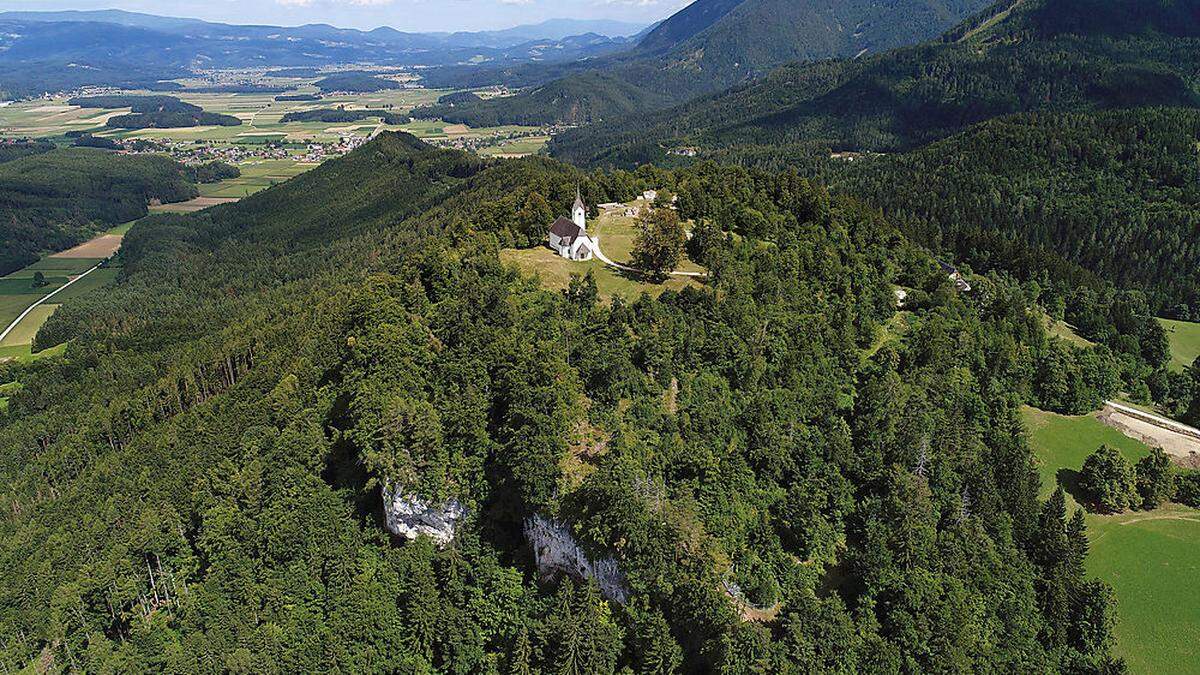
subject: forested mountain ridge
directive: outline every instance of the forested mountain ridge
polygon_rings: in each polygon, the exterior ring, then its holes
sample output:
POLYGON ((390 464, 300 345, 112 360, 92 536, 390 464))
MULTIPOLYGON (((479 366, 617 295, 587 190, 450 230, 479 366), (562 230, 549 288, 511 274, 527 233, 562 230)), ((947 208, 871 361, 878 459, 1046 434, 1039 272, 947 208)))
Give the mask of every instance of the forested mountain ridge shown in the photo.
POLYGON ((937 250, 948 250, 977 270, 1003 269, 1030 279, 1056 277, 1072 286, 1094 286, 1094 279, 1145 292, 1154 314, 1189 319, 1200 315, 1200 252, 1195 240, 1200 228, 1200 170, 1195 157, 1200 134, 1200 110, 1155 108, 1087 114, 1028 114, 995 119, 913 152, 849 162, 832 161, 818 171, 834 189, 879 206, 913 238, 937 250))
POLYGON ((504 123, 576 124, 613 119, 615 113, 627 117, 716 92, 761 76, 778 65, 794 61, 854 57, 927 40, 983 7, 986 0, 899 0, 882 4, 868 0, 699 0, 662 23, 630 52, 571 68, 586 68, 586 72, 557 79, 518 96, 451 108, 433 107, 423 113, 477 126, 495 120, 504 123), (542 88, 579 91, 580 96, 562 98, 555 106, 546 107, 542 88), (597 87, 595 77, 619 84, 597 87), (610 98, 635 104, 620 104, 610 98))
POLYGON ((960 296, 931 257, 911 245, 875 210, 787 174, 712 167, 586 174, 542 158, 493 164, 387 133, 357 151, 244 201, 189 216, 152 216, 129 232, 121 283, 57 313, 38 336, 40 345, 72 338, 64 358, 0 368, 0 382, 21 382, 0 422, 0 580, 0 662, 14 670, 34 661, 82 670, 405 671, 694 671, 1111 670, 1112 594, 1083 575, 1086 536, 1058 496, 1043 504, 1018 413, 1022 401, 1071 412, 1092 405, 1118 385, 1111 353, 1049 339, 1026 291, 996 276, 976 299, 960 296), (712 288, 603 304, 583 277, 566 293, 550 292, 499 263, 498 247, 537 245, 551 213, 570 204, 579 185, 590 202, 626 200, 652 185, 677 192, 689 217, 729 208, 748 216, 695 240, 695 256, 712 271, 712 288), (612 556, 630 602, 604 600, 594 582, 542 578, 522 537, 524 522, 535 515, 560 522, 589 556, 612 556), (379 513, 382 485, 397 485, 431 500, 459 498, 470 512, 449 548, 388 538, 379 513), (896 319, 895 283, 915 291, 905 336, 875 345, 882 323, 896 319), (741 620, 736 599, 778 613, 769 625, 741 620))
POLYGON ((81 243, 104 229, 145 216, 150 201, 177 202, 197 197, 197 189, 189 180, 183 166, 165 157, 147 156, 118 156, 101 150, 74 148, 40 152, 0 164, 0 277, 37 261, 42 252, 64 250, 81 243))
POLYGON ((766 147, 818 142, 839 150, 900 151, 942 138, 986 119, 1027 110, 1076 111, 1156 105, 1200 106, 1200 27, 1196 20, 1198 0, 1132 0, 1120 3, 1095 3, 1090 0, 1026 0, 992 7, 990 20, 978 16, 941 40, 860 60, 796 65, 780 68, 758 83, 658 113, 649 113, 556 136, 551 151, 576 163, 628 163, 661 158, 674 145, 716 149, 758 145, 766 147))

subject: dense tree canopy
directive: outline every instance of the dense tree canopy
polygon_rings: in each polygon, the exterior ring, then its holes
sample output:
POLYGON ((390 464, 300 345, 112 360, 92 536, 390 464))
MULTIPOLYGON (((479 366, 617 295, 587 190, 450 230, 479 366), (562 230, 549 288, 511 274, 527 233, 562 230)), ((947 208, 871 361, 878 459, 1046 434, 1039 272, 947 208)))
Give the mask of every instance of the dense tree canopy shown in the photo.
MULTIPOLYGON (((0 371, 22 385, 0 417, 0 476, 6 507, 0 521, 0 662, 15 670, 40 657, 79 670, 581 672, 848 670, 1087 671, 1111 668, 1112 592, 1083 575, 1086 535, 1058 496, 1043 505, 1018 410, 1025 401, 1065 406, 1044 359, 1104 362, 1107 349, 1068 348, 1047 335, 1028 288, 999 275, 979 279, 980 292, 960 295, 933 259, 873 210, 795 176, 719 168, 586 174, 540 158, 492 165, 462 153, 429 149, 410 137, 385 134, 353 154, 236 204, 190 216, 153 216, 128 233, 121 283, 57 313, 37 337, 39 347, 71 340, 65 356, 0 371), (602 304, 585 277, 564 294, 545 290, 498 261, 499 242, 529 246, 520 213, 570 203, 579 184, 591 201, 629 199, 649 181, 680 194, 680 211, 707 212, 697 185, 738 189, 723 205, 749 215, 713 238, 711 286, 602 304), (627 604, 607 600, 587 580, 542 580, 522 539, 522 523, 534 513, 564 523, 586 552, 616 560, 630 593, 627 604), (382 483, 397 483, 432 500, 454 495, 471 513, 449 548, 388 538, 378 508, 382 483), (897 313, 896 285, 925 294, 921 306, 897 313), (741 619, 745 601, 773 612, 769 625, 741 619), (903 335, 886 339, 883 324, 905 323, 903 335)), ((1094 373, 1067 370, 1067 392, 1094 397, 1094 373)))
POLYGON ((104 229, 145 216, 150 201, 175 202, 194 198, 197 193, 183 166, 165 157, 151 156, 118 156, 98 149, 76 148, 40 153, 0 164, 0 276, 35 262, 41 252, 63 250, 82 242, 104 229))

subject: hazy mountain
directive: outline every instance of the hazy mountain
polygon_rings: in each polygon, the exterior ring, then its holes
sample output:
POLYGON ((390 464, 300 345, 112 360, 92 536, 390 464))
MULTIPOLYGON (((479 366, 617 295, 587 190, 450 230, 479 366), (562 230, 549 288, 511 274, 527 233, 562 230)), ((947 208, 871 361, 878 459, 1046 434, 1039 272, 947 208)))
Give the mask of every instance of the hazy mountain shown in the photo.
MULTIPOLYGON (((634 50, 587 64, 585 69, 602 72, 608 78, 642 90, 646 94, 635 108, 646 110, 726 89, 761 76, 778 65, 794 61, 861 56, 931 38, 984 7, 988 0, 894 0, 885 4, 871 0, 698 0, 649 32, 634 50)), ((588 101, 564 99, 558 109, 550 110, 523 96, 477 106, 479 119, 529 119, 535 108, 549 113, 542 123, 570 123, 577 118, 602 118, 610 106, 603 100, 604 91, 591 92, 588 101), (580 112, 583 105, 597 106, 595 110, 580 112), (512 117, 503 116, 506 108, 512 117)), ((536 66, 527 66, 506 74, 509 85, 527 85, 536 78, 536 66)), ((457 122, 476 123, 472 107, 458 107, 454 111, 430 110, 427 115, 451 115, 457 122)), ((559 71, 579 68, 578 63, 558 66, 559 71)), ((536 88, 529 96, 538 96, 536 88)))
POLYGON ((685 145, 719 149, 750 146, 775 148, 795 144, 825 144, 836 149, 889 151, 913 147, 943 137, 980 121, 1015 112, 1092 110, 1146 106, 1194 106, 1200 104, 1200 0, 1135 0, 1119 3, 1096 0, 1018 0, 1000 4, 952 30, 940 40, 864 59, 787 66, 750 85, 674 108, 560 136, 553 145, 554 152, 579 162, 639 162, 661 155, 669 146, 685 145))
POLYGON ((324 24, 312 24, 295 27, 283 27, 264 25, 235 25, 184 18, 169 17, 119 10, 95 10, 89 11, 70 10, 66 11, 18 11, 0 12, 0 21, 37 22, 81 22, 104 23, 198 36, 236 34, 259 37, 272 34, 306 37, 334 37, 342 39, 382 39, 392 43, 406 41, 411 45, 503 48, 541 40, 557 40, 589 34, 618 38, 634 36, 645 29, 646 25, 613 20, 594 20, 563 18, 498 30, 467 32, 404 32, 385 26, 369 31, 338 28, 324 24))
POLYGON ((316 24, 290 28, 270 26, 239 26, 110 10, 94 12, 0 12, 0 88, 10 96, 21 96, 86 85, 127 86, 156 86, 155 81, 182 77, 197 69, 279 66, 318 66, 345 63, 371 63, 400 66, 471 64, 509 65, 536 61, 540 63, 571 62, 626 50, 634 44, 631 38, 612 38, 593 32, 556 37, 572 29, 589 27, 618 32, 636 32, 637 26, 608 22, 552 21, 538 25, 485 33, 428 34, 406 33, 386 27, 367 32, 316 24))

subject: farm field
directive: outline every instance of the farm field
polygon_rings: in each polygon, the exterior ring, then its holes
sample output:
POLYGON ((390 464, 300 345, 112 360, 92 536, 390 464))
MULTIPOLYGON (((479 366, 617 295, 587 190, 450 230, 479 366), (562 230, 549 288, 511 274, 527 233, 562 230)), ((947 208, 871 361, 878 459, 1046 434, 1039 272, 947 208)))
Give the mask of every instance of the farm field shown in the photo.
MULTIPOLYGON (((295 143, 334 141, 348 135, 369 136, 378 129, 402 130, 424 139, 482 138, 537 129, 510 126, 478 129, 431 120, 417 120, 405 125, 383 125, 376 119, 350 123, 298 122, 281 123, 287 113, 342 107, 351 110, 371 108, 406 114, 415 107, 431 103, 446 92, 442 90, 406 89, 378 93, 324 97, 321 101, 277 102, 274 94, 208 94, 181 92, 171 94, 185 101, 202 107, 209 112, 236 116, 244 122, 241 126, 231 127, 212 126, 168 129, 115 130, 103 126, 111 116, 127 113, 129 109, 113 110, 84 109, 68 105, 66 98, 21 102, 0 109, 0 136, 61 137, 70 131, 85 131, 113 139, 150 138, 217 143, 256 144, 271 141, 285 141, 295 143)), ((515 154, 532 154, 545 144, 547 138, 515 140, 512 150, 497 151, 515 154)))
POLYGON ((550 136, 532 136, 534 137, 521 138, 502 142, 496 145, 483 148, 478 153, 484 156, 515 158, 537 154, 542 151, 550 140, 550 136))
POLYGON ((1197 357, 1200 357, 1200 323, 1160 319, 1160 322, 1166 330, 1170 346, 1171 357, 1170 368, 1177 372, 1181 372, 1186 368, 1190 367, 1197 357))
POLYGON ((66 258, 48 257, 27 267, 0 278, 0 330, 6 327, 23 311, 42 297, 67 283, 70 277, 81 273, 98 263, 99 259, 66 258), (39 271, 45 276, 46 285, 39 288, 33 288, 34 274, 39 271))
MULTIPOLYGON (((1152 512, 1134 512, 1113 516, 1086 514, 1091 551, 1087 563, 1089 573, 1112 585, 1117 594, 1119 622, 1115 631, 1118 655, 1126 659, 1132 673, 1200 673, 1200 624, 1192 613, 1200 603, 1200 587, 1194 581, 1200 577, 1200 512, 1175 504, 1152 512)), ((1066 486, 1072 485, 1085 458, 1103 443, 1118 449, 1132 462, 1149 453, 1149 448, 1100 423, 1094 416, 1066 417, 1026 407, 1024 415, 1042 482, 1042 497, 1052 493, 1060 477, 1066 486)), ((1078 503, 1068 494, 1068 510, 1078 509, 1078 503)))
MULTIPOLYGON (((317 166, 316 164, 304 163, 293 160, 263 160, 239 164, 242 175, 237 178, 225 180, 216 183, 199 185, 198 189, 202 198, 234 200, 246 197, 277 184, 284 182, 317 166)), ((181 210, 185 203, 161 206, 158 210, 181 210)))
MULTIPOLYGON (((79 257, 86 254, 109 256, 119 248, 121 238, 134 223, 118 226, 73 250, 47 256, 27 267, 0 278, 0 331, 6 328, 24 311, 43 297, 68 283, 70 279, 91 269, 104 259, 99 257, 79 257), (46 285, 35 288, 33 284, 34 275, 38 272, 43 273, 46 285)), ((31 344, 36 333, 60 305, 103 287, 116 279, 120 272, 119 267, 106 267, 94 271, 58 294, 49 302, 36 308, 26 316, 0 344, 0 361, 12 358, 25 359, 44 356, 51 350, 35 355, 31 354, 31 344)))

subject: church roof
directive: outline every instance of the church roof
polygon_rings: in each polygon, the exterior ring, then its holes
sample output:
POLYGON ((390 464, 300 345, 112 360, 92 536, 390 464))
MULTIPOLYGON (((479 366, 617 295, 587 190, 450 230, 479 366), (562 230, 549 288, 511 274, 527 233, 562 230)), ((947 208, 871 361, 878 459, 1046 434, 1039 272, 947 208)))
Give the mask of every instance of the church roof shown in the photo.
POLYGON ((582 208, 586 210, 586 207, 582 199, 581 192, 577 187, 577 196, 571 211, 582 208))
POLYGON ((572 242, 578 236, 584 231, 571 220, 565 217, 559 217, 553 224, 550 229, 550 233, 572 242))

